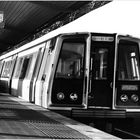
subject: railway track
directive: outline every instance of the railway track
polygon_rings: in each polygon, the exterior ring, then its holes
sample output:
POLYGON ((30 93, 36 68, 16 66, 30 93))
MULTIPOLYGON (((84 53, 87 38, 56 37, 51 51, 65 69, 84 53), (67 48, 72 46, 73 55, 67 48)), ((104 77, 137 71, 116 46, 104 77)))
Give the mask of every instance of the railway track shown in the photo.
POLYGON ((132 132, 126 131, 128 130, 123 130, 119 128, 114 128, 114 135, 121 138, 126 139, 140 139, 140 135, 136 134, 135 134, 132 132))
POLYGON ((100 130, 104 131, 113 135, 120 138, 125 139, 140 139, 140 126, 139 124, 140 120, 138 119, 134 121, 128 119, 127 121, 126 119, 124 123, 124 120, 116 120, 112 121, 104 120, 105 119, 101 120, 100 119, 98 120, 93 120, 95 121, 88 123, 90 122, 86 122, 82 121, 81 122, 91 126, 100 130))

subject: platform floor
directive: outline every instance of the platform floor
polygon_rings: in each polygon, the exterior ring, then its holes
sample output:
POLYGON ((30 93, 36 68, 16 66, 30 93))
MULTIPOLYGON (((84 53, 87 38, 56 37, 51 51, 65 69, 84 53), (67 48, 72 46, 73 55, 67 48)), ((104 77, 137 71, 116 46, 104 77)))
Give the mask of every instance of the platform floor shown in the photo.
POLYGON ((50 111, 46 109, 36 105, 28 102, 16 97, 14 97, 8 94, 0 93, 0 139, 76 139, 74 140, 83 139, 95 139, 114 139, 120 139, 104 132, 86 125, 78 122, 69 118, 63 116, 52 111, 50 111))

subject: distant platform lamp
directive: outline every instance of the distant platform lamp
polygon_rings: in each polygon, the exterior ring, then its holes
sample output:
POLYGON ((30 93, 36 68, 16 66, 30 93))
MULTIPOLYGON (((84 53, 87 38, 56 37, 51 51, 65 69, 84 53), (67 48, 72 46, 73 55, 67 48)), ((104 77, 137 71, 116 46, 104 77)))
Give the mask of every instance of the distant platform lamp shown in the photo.
POLYGON ((5 23, 4 20, 4 12, 2 11, 0 11, 0 28, 4 28, 5 23))

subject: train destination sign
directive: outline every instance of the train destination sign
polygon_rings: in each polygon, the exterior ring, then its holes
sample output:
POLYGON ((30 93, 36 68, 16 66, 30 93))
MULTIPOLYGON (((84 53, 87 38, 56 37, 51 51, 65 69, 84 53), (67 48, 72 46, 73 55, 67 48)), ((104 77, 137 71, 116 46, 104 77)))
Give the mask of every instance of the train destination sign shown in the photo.
POLYGON ((122 85, 121 90, 124 90, 122 91, 126 90, 129 91, 127 90, 132 91, 137 91, 138 89, 138 85, 122 85))
POLYGON ((102 36, 92 36, 92 40, 95 41, 99 41, 110 42, 114 41, 114 37, 102 36))

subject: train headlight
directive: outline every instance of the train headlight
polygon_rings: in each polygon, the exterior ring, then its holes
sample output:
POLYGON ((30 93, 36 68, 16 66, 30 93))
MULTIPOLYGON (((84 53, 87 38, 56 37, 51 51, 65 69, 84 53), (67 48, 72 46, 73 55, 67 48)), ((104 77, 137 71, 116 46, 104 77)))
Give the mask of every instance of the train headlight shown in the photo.
POLYGON ((65 97, 64 93, 60 92, 57 94, 57 99, 59 100, 63 100, 65 97))
POLYGON ((127 102, 128 100, 128 96, 126 94, 122 94, 120 97, 120 100, 123 102, 127 102))
POLYGON ((93 94, 89 93, 88 98, 89 100, 94 99, 94 98, 93 94))
POLYGON ((139 99, 138 95, 134 94, 131 96, 131 100, 134 102, 138 102, 139 100, 139 99))
POLYGON ((70 98, 72 101, 76 101, 78 99, 78 95, 76 93, 72 93, 70 94, 70 98))

